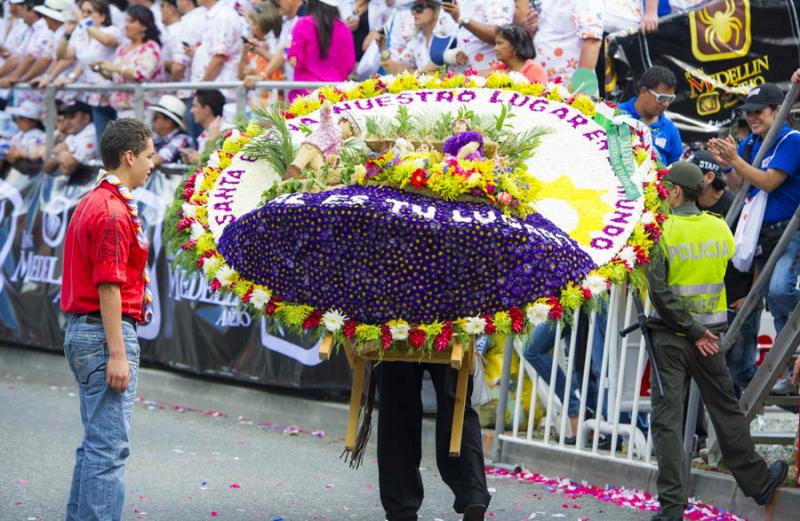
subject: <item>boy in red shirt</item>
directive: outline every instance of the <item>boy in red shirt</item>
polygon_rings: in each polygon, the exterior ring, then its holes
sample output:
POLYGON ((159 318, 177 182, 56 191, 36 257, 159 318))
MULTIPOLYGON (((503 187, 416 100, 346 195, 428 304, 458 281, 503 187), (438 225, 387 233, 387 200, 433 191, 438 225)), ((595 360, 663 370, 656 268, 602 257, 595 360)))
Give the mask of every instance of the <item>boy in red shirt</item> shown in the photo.
POLYGON ((66 520, 120 520, 124 498, 124 466, 129 453, 128 436, 136 390, 136 376, 140 360, 136 325, 148 322, 152 314, 147 270, 148 248, 131 192, 144 184, 152 168, 155 152, 149 128, 137 120, 125 118, 109 123, 102 136, 100 145, 102 160, 109 172, 101 171, 95 188, 80 201, 69 223, 64 252, 61 309, 69 315, 64 344, 65 355, 78 384, 81 416, 85 435, 77 450, 66 520))

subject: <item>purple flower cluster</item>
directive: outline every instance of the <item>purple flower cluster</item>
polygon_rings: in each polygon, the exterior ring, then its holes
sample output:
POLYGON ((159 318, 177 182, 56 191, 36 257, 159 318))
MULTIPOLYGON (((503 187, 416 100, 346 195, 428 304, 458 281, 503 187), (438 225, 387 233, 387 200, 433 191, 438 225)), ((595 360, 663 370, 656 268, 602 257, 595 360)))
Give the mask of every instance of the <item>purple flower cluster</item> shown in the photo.
POLYGON ((542 216, 534 213, 523 220, 505 217, 487 204, 450 202, 388 188, 352 186, 315 194, 303 193, 290 200, 275 200, 253 211, 226 227, 217 249, 243 277, 266 286, 285 301, 326 309, 336 308, 360 322, 378 324, 401 318, 416 324, 493 313, 558 293, 570 281, 581 281, 596 265, 572 240, 542 216))
POLYGON ((479 132, 473 131, 465 131, 450 137, 445 140, 442 146, 442 154, 456 156, 461 148, 468 143, 475 141, 479 142, 480 145, 477 151, 479 155, 483 155, 483 145, 484 141, 483 137, 479 132))

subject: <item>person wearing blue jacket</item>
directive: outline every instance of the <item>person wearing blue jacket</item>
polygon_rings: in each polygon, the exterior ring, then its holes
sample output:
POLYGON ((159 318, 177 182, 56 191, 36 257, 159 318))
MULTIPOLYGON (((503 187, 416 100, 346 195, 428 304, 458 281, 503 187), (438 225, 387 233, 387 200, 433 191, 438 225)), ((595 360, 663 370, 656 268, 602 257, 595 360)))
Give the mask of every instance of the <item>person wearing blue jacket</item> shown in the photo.
POLYGON ((662 66, 653 66, 645 71, 639 82, 639 95, 620 104, 618 108, 630 114, 634 118, 647 124, 651 131, 660 162, 667 166, 681 159, 683 146, 679 130, 674 123, 663 113, 676 98, 677 79, 673 72, 662 66))

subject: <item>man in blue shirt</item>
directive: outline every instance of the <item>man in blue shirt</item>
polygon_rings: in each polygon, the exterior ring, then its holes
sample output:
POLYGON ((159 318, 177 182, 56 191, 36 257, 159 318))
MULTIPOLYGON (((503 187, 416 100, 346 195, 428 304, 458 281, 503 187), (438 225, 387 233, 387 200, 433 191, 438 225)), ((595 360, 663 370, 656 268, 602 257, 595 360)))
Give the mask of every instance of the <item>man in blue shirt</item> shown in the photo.
POLYGON ((677 77, 668 69, 661 66, 654 66, 645 71, 640 80, 639 95, 619 105, 620 109, 629 113, 632 117, 641 121, 648 125, 653 137, 653 142, 658 153, 660 161, 665 165, 669 165, 681 159, 683 147, 679 131, 671 120, 663 113, 674 100, 677 83, 677 77))

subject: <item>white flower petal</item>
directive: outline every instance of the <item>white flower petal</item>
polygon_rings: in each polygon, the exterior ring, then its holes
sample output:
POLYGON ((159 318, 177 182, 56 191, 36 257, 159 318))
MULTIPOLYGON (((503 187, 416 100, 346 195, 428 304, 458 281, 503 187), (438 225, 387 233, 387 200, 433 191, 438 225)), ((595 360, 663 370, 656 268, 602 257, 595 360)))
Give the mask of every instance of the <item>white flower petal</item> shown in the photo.
POLYGON ((486 325, 486 320, 481 317, 477 316, 475 317, 468 317, 465 324, 464 329, 468 334, 476 335, 481 334, 484 332, 486 325))
POLYGON ((593 296, 596 295, 600 295, 604 294, 607 290, 607 286, 605 278, 600 275, 596 274, 589 274, 582 285, 590 290, 593 296))
POLYGON ((408 324, 401 323, 393 326, 390 326, 390 330, 393 340, 404 340, 408 338, 408 333, 410 329, 408 324))
POLYGON ((196 221, 192 223, 190 230, 190 236, 191 240, 197 240, 206 233, 206 231, 202 224, 196 221))
POLYGON ((183 203, 181 207, 182 212, 184 217, 191 218, 195 217, 196 215, 196 206, 192 204, 188 203, 183 203))
POLYGON ((265 306, 271 298, 271 293, 260 288, 257 288, 252 291, 250 299, 250 303, 257 308, 261 308, 265 306))
POLYGON ((330 310, 323 314, 322 319, 323 324, 329 332, 335 332, 341 329, 348 318, 338 310, 330 310))
POLYGON ((534 327, 546 323, 549 317, 550 310, 550 306, 546 304, 542 303, 537 303, 530 306, 527 310, 527 317, 529 321, 534 327))
POLYGON ((217 270, 216 275, 217 280, 219 280, 220 284, 223 288, 229 287, 237 275, 237 272, 231 267, 227 265, 223 265, 217 270))

